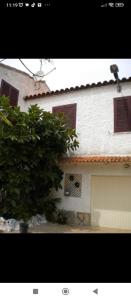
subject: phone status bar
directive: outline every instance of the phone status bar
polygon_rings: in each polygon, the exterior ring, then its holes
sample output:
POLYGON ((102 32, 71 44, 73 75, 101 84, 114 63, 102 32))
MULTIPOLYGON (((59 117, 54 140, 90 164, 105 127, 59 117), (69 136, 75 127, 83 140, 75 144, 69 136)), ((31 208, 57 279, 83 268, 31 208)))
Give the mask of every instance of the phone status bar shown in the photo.
MULTIPOLYGON (((25 2, 21 1, 17 2, 12 2, 0 1, 0 7, 7 8, 27 8, 25 9, 34 8, 53 8, 68 8, 68 9, 72 8, 77 9, 75 8, 83 9, 81 8, 85 9, 85 3, 86 1, 82 3, 83 2, 78 2, 71 3, 71 1, 67 2, 66 0, 58 1, 60 0, 49 0, 41 1, 37 0, 39 1, 25 2)), ((98 1, 91 1, 88 3, 86 3, 86 7, 87 9, 104 8, 128 8, 130 4, 129 2, 103 2, 99 3, 98 1)))

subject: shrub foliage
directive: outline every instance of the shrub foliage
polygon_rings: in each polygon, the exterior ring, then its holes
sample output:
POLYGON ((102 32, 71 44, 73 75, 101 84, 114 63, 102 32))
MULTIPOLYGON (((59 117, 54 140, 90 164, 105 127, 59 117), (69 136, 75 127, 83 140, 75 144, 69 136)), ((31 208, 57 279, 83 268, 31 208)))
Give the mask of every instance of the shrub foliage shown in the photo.
POLYGON ((50 193, 53 187, 57 190, 61 187, 61 182, 63 175, 63 173, 59 166, 59 161, 66 152, 71 149, 72 151, 76 150, 79 145, 75 131, 76 130, 68 128, 63 114, 54 114, 47 112, 35 105, 30 106, 27 112, 20 111, 20 107, 11 107, 8 98, 3 96, 0 99, 0 179, 1 213, 9 215, 16 218, 28 218, 37 213, 44 213, 45 209, 50 210, 50 208, 55 209, 53 204, 49 201, 50 193))

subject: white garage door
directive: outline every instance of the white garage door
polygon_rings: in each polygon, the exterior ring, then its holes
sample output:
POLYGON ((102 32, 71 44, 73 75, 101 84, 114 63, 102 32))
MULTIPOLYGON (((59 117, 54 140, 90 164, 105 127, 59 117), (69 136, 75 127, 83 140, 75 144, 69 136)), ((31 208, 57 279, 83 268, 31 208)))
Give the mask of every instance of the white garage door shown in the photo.
POLYGON ((92 182, 91 205, 91 224, 94 226, 108 227, 126 229, 131 229, 131 176, 92 176, 92 182))

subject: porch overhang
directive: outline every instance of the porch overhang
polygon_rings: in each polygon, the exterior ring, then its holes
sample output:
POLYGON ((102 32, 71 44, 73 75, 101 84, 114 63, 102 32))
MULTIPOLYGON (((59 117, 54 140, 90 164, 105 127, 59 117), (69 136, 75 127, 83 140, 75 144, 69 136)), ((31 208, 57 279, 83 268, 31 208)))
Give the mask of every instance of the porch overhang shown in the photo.
POLYGON ((79 163, 131 163, 131 155, 129 156, 107 156, 95 155, 97 156, 92 155, 90 156, 77 156, 67 157, 60 160, 60 162, 64 164, 66 163, 70 163, 74 164, 79 163))

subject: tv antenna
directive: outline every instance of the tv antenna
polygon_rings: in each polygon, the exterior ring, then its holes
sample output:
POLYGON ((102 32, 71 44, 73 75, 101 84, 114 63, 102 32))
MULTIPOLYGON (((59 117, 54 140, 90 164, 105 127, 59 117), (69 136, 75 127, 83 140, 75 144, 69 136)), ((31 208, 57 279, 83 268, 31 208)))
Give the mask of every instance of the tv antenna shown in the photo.
POLYGON ((52 72, 56 69, 56 67, 52 67, 54 68, 52 69, 46 73, 44 73, 43 69, 42 71, 43 67, 43 62, 46 63, 54 65, 54 63, 50 60, 52 59, 40 59, 40 70, 35 74, 34 75, 34 80, 37 81, 41 80, 46 76, 52 72))

